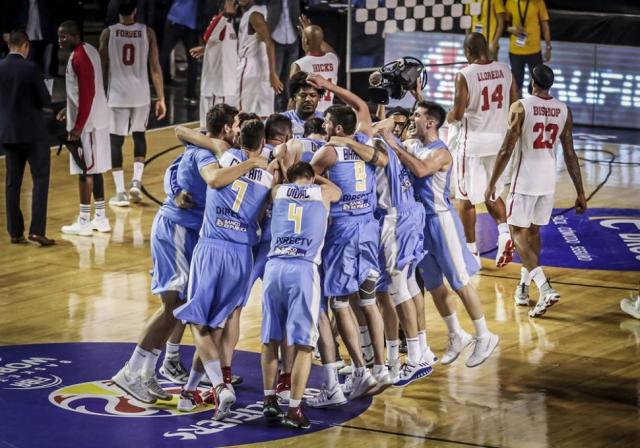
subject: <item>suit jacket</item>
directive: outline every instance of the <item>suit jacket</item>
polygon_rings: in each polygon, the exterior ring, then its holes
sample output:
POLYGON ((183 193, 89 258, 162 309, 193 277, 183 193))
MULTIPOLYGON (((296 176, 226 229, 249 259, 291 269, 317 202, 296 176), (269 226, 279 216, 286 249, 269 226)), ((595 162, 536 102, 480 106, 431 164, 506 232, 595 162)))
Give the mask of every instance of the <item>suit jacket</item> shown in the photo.
POLYGON ((34 62, 24 59, 20 54, 9 54, 6 58, 0 61, 0 144, 9 143, 25 143, 38 141, 47 138, 47 129, 45 124, 43 108, 50 107, 50 97, 45 85, 42 72, 34 62))
MULTIPOLYGON (((272 34, 279 21, 282 14, 283 0, 267 0, 267 25, 270 32, 272 34)), ((288 0, 290 12, 291 23, 297 36, 296 28, 298 24, 298 19, 300 15, 300 0, 288 0)))

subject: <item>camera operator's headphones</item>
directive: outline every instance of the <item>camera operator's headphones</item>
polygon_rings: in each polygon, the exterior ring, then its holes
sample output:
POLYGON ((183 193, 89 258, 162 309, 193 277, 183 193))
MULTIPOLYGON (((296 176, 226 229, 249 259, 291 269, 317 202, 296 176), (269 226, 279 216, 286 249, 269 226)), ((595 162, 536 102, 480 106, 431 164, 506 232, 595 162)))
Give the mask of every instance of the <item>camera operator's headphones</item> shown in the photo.
POLYGON ((425 89, 427 82, 427 73, 423 63, 415 57, 406 56, 383 65, 380 69, 372 73, 369 78, 370 87, 369 91, 372 101, 379 104, 388 104, 389 98, 402 99, 408 91, 414 88, 417 82, 420 82, 420 88, 425 89))

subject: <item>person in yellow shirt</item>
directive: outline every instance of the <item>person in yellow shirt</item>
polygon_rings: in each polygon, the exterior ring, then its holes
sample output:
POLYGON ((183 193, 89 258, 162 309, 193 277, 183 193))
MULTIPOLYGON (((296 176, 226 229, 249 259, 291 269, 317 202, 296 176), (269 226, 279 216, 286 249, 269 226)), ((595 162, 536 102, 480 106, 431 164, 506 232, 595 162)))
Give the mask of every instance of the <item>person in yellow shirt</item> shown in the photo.
MULTIPOLYGON (((484 35, 489 44, 489 48, 492 60, 498 60, 499 44, 499 39, 502 35, 504 31, 506 11, 505 9, 504 0, 473 0, 474 3, 480 3, 480 15, 471 15, 472 19, 471 28, 466 30, 467 34, 471 32, 476 32, 484 35)), ((473 8, 468 3, 466 13, 470 15, 473 8)))
POLYGON ((507 30, 510 34, 509 58, 514 79, 517 85, 520 98, 521 97, 525 66, 527 64, 530 76, 535 66, 551 60, 551 38, 549 24, 549 15, 544 0, 506 0, 507 30), (541 51, 541 33, 546 43, 544 55, 541 51))

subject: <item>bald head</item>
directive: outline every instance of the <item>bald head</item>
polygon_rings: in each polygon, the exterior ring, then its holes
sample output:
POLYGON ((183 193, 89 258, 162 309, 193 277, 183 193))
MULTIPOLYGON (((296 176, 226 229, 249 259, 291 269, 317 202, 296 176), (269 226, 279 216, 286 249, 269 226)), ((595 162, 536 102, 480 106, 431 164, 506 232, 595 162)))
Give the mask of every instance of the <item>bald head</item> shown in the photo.
POLYGON ((479 59, 482 60, 490 60, 489 49, 487 41, 483 34, 472 32, 465 37, 464 44, 465 55, 470 63, 475 61, 479 59))
POLYGON ((306 51, 317 52, 321 52, 322 43, 324 40, 324 34, 322 28, 316 25, 311 25, 304 28, 303 33, 303 49, 306 51))
POLYGON ((80 29, 76 21, 64 21, 58 28, 58 42, 60 47, 69 50, 71 50, 77 46, 81 41, 80 33, 80 29))

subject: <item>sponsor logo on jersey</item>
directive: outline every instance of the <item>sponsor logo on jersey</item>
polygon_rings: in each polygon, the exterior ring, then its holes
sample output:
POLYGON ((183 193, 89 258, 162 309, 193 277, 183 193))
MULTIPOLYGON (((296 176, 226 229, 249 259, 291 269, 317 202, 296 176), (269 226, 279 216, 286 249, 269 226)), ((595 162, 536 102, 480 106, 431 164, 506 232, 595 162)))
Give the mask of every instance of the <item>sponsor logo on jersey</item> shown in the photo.
MULTIPOLYGON (((584 269, 631 271, 640 270, 640 210, 594 208, 588 210, 582 215, 576 215, 574 211, 563 214, 561 209, 554 209, 553 215, 548 225, 540 229, 542 245, 540 261, 543 266, 549 266, 584 269)), ((481 253, 494 247, 497 236, 496 226, 488 214, 481 214, 479 218, 479 248, 481 253)), ((491 258, 495 257, 495 250, 483 256, 491 258)))
MULTIPOLYGON (((218 422, 212 419, 212 405, 202 405, 190 412, 179 412, 176 407, 181 386, 161 379, 159 382, 162 388, 172 394, 172 400, 147 404, 139 402, 114 385, 110 379, 128 359, 135 345, 130 343, 59 343, 0 347, 0 395, 4 404, 0 409, 0 418, 2 422, 2 442, 8 446, 18 446, 22 448, 99 446, 105 448, 129 446, 147 447, 209 447, 261 443, 320 431, 355 418, 369 407, 372 398, 363 398, 329 412, 308 408, 304 409, 313 424, 308 431, 293 431, 285 427, 267 425, 262 414, 263 389, 259 353, 237 351, 234 357, 234 373, 243 377, 245 382, 235 388, 237 400, 228 418, 218 422)), ((323 378, 322 368, 313 365, 306 397, 317 394, 323 378)), ((180 356, 188 370, 193 347, 183 345, 180 356)))

